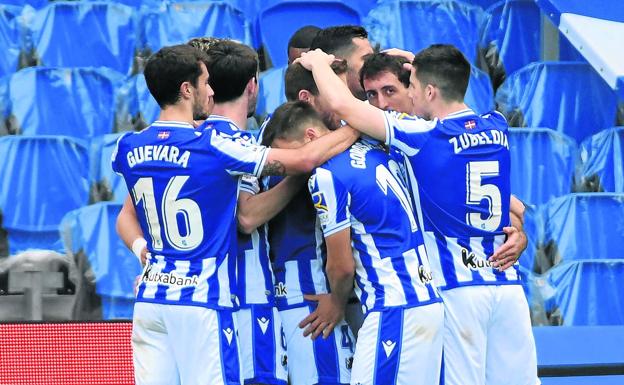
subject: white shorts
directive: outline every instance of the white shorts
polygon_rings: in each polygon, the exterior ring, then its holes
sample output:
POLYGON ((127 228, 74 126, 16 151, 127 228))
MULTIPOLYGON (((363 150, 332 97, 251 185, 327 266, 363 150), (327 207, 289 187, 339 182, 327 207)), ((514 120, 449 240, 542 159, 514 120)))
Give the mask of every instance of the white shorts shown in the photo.
POLYGON ((151 303, 137 302, 134 308, 132 342, 136 385, 216 385, 221 384, 240 385, 240 372, 236 328, 231 311, 224 311, 192 306, 155 304, 151 303))
POLYGON ((445 385, 538 385, 536 354, 534 338, 532 332, 528 305, 522 287, 518 285, 483 285, 455 288, 441 292, 445 307, 444 352, 444 371, 445 385))
POLYGON ((443 328, 444 311, 441 302, 412 308, 392 308, 368 313, 358 335, 353 365, 351 384, 366 385, 439 385, 442 357, 443 328))
POLYGON ((250 305, 250 308, 239 309, 236 313, 241 355, 242 377, 245 384, 287 385, 287 362, 281 322, 277 309, 269 305, 250 305))
POLYGON ((315 304, 280 311, 286 340, 290 385, 330 385, 349 384, 350 380, 353 357, 353 351, 355 340, 348 326, 344 320, 337 325, 331 335, 326 340, 322 336, 313 340, 309 337, 303 337, 303 330, 297 325, 315 309, 315 304))

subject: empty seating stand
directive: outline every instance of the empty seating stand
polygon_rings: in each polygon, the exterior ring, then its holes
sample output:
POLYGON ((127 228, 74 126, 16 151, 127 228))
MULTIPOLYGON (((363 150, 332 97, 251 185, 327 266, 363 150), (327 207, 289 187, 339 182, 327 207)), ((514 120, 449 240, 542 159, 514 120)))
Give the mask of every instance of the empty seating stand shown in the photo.
POLYGON ((511 192, 525 202, 530 204, 541 205, 553 198, 565 195, 572 192, 577 156, 577 147, 574 141, 565 135, 550 129, 542 128, 510 128, 508 136, 511 156, 511 192))
POLYGON ((126 74, 132 73, 137 39, 137 22, 133 8, 114 2, 99 1, 95 2, 78 2, 60 1, 48 3, 49 5, 37 11, 31 26, 32 30, 32 41, 35 57, 39 65, 48 66, 73 67, 104 66, 126 74))
POLYGON ((90 162, 90 182, 91 188, 90 190, 91 202, 106 201, 112 201, 122 203, 128 194, 127 188, 123 178, 113 171, 111 165, 111 157, 113 152, 116 148, 117 140, 123 134, 117 133, 115 134, 110 134, 95 138, 91 141, 89 154, 90 162))
POLYGON ((602 131, 583 141, 580 146, 581 167, 580 168, 580 177, 578 189, 581 191, 591 191, 624 193, 624 127, 614 127, 602 131))
POLYGON ((21 11, 21 7, 14 5, 0 4, 0 46, 3 47, 3 53, 0 57, 0 77, 13 73, 18 69, 18 64, 20 56, 22 52, 20 29, 18 21, 18 17, 21 11))
POLYGON ((88 161, 87 148, 72 138, 59 136, 39 136, 35 137, 5 136, 0 139, 0 151, 3 163, 0 169, 0 207, 3 219, 2 227, 8 232, 8 250, 10 255, 32 248, 50 250, 65 253, 59 235, 58 228, 62 218, 68 212, 88 203, 88 161))
POLYGON ((369 32, 371 41, 380 44, 382 48, 398 47, 413 52, 417 52, 433 44, 441 43, 454 45, 460 49, 471 63, 476 64, 479 39, 479 29, 485 17, 485 13, 481 7, 468 4, 462 1, 446 0, 431 1, 423 0, 398 0, 379 3, 377 7, 373 8, 363 22, 364 26, 369 32))
POLYGON ((66 248, 75 261, 78 268, 77 298, 74 313, 75 319, 127 319, 132 318, 134 299, 134 283, 136 278, 141 272, 141 267, 139 261, 125 246, 115 231, 116 218, 121 208, 121 203, 101 202, 69 212, 63 219, 60 228, 66 248))
POLYGON ((495 99, 499 110, 507 117, 511 126, 526 127, 543 127, 550 128, 570 136, 578 142, 591 135, 614 125, 616 121, 616 107, 617 101, 615 93, 589 64, 581 62, 539 62, 528 65, 509 75, 497 91, 495 99))

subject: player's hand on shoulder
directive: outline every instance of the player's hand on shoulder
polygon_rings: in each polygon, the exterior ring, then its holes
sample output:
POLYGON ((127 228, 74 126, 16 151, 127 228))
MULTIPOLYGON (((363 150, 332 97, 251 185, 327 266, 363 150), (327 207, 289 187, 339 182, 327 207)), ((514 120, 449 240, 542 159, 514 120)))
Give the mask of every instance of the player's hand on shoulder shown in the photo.
POLYGON ((304 332, 304 336, 311 336, 312 340, 322 334, 324 338, 328 338, 337 324, 344 318, 344 307, 330 294, 321 294, 319 295, 304 295, 304 298, 309 301, 317 302, 317 309, 298 324, 301 329, 305 328, 304 332))
POLYGON ((335 56, 332 54, 328 54, 320 49, 316 49, 306 52, 302 53, 301 57, 297 58, 293 63, 300 63, 305 69, 311 70, 316 65, 325 63, 330 66, 335 60, 335 56))

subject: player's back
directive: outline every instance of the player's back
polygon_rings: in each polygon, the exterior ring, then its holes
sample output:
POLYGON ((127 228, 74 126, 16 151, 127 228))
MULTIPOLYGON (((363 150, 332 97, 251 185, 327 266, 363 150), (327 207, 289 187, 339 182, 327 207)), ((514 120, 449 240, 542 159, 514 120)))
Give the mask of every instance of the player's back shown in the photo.
POLYGON ((517 283, 518 277, 515 267, 502 273, 491 267, 487 259, 505 240, 504 227, 509 225, 510 191, 510 163, 507 136, 507 124, 503 116, 496 112, 479 116, 469 109, 449 115, 444 119, 430 122, 409 118, 402 120, 395 117, 394 123, 397 127, 390 140, 406 153, 410 159, 411 189, 414 195, 415 207, 425 230, 425 240, 437 285, 447 289, 464 285, 517 283))
POLYGON ((414 307, 439 301, 439 296, 431 284, 431 275, 421 233, 415 218, 407 191, 400 175, 400 167, 379 144, 360 139, 349 149, 317 168, 310 181, 313 200, 326 237, 350 226, 354 257, 356 262, 356 293, 366 311, 379 310, 389 307, 414 307))
MULTIPOLYGON (((324 271, 325 257, 325 247, 321 231, 308 189, 302 188, 291 200, 285 208, 268 222, 268 236, 275 280, 275 296, 276 304, 279 310, 306 305, 303 294, 323 294, 328 292, 327 278, 324 271)), ((282 179, 278 177, 271 177, 264 180, 268 187, 273 187, 282 179)))
POLYGON ((141 132, 128 134, 120 138, 113 160, 113 168, 124 176, 137 212, 137 217, 146 238, 151 257, 142 277, 137 296, 138 301, 202 306, 215 308, 232 306, 229 281, 233 276, 231 258, 235 258, 235 211, 239 175, 244 172, 259 173, 267 150, 261 147, 251 147, 214 128, 197 130, 187 123, 157 121, 141 132))

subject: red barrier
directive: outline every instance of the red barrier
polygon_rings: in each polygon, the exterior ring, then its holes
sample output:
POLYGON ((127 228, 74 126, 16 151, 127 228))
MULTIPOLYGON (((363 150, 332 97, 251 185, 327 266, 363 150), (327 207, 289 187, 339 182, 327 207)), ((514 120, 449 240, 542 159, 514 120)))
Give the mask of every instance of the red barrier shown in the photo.
POLYGON ((86 322, 72 323, 12 323, 0 324, 0 385, 30 385, 34 384, 51 385, 124 385, 134 384, 133 375, 131 340, 132 323, 128 322, 86 322))

